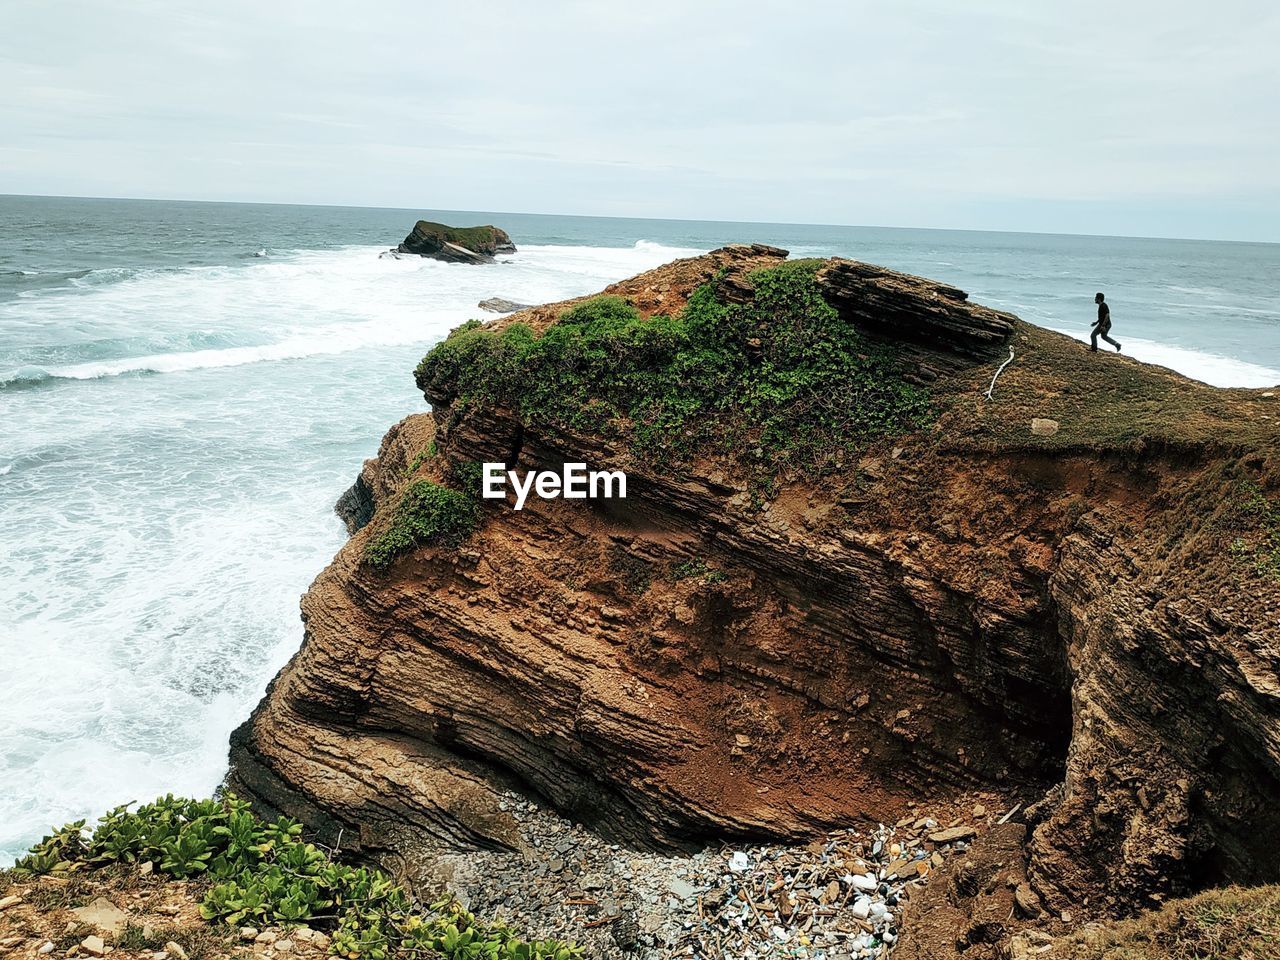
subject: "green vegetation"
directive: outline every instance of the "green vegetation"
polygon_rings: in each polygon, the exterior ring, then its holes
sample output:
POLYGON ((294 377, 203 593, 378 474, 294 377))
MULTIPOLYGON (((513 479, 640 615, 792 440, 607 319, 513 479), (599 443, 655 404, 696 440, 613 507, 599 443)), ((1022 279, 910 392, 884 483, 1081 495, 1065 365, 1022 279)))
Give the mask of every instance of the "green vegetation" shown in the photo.
POLYGON ((485 253, 493 253, 497 240, 496 228, 491 225, 485 225, 469 227, 454 227, 433 221, 418 221, 409 238, 416 240, 431 238, 437 238, 445 242, 456 244, 474 252, 485 253))
POLYGON ((433 439, 425 450, 419 451, 413 458, 404 470, 404 477, 412 476, 422 464, 435 457, 439 451, 435 440, 433 439))
MULTIPOLYGON (((379 870, 340 864, 302 837, 302 825, 283 817, 267 824, 250 811, 248 803, 231 796, 223 800, 188 800, 167 796, 133 811, 121 806, 105 815, 90 834, 81 820, 53 831, 13 868, 16 875, 49 874, 68 876, 112 864, 150 861, 163 873, 178 879, 203 878, 211 882, 200 909, 204 918, 230 924, 307 923, 333 930, 331 953, 352 960, 386 960, 391 957, 444 957, 448 960, 577 960, 580 949, 558 941, 525 942, 506 926, 481 923, 452 901, 440 901, 424 912, 416 908, 407 892, 379 870)), ((145 938, 141 930, 124 930, 124 942, 141 944, 145 938)))
POLYGON ((709 565, 701 558, 693 558, 674 565, 671 571, 671 580, 678 581, 694 578, 700 578, 709 583, 722 582, 728 578, 724 572, 709 565))
POLYGON ((842 462, 845 455, 877 437, 918 428, 931 416, 925 391, 902 380, 896 361, 881 347, 865 339, 824 300, 814 280, 818 262, 796 260, 754 273, 755 296, 746 304, 724 304, 716 298, 714 283, 697 288, 679 317, 658 315, 645 319, 620 296, 599 296, 569 308, 540 338, 525 324, 511 324, 497 334, 475 323, 461 326, 426 356, 416 370, 417 383, 429 397, 446 399, 460 412, 474 404, 511 406, 526 423, 548 432, 593 433, 629 439, 636 455, 660 463, 679 463, 701 452, 747 453, 758 473, 819 473, 842 462))
POLYGON ((1267 498, 1260 486, 1250 480, 1242 484, 1245 500, 1241 508, 1241 514, 1257 528, 1252 540, 1241 537, 1235 538, 1231 547, 1232 553, 1251 562, 1256 572, 1263 576, 1280 581, 1280 504, 1267 498))
POLYGON ((401 495, 387 527, 368 541, 365 548, 365 558, 374 568, 385 569, 399 556, 416 546, 438 543, 461 543, 474 529, 479 518, 475 498, 424 479, 413 482, 401 495))
POLYGON ((449 465, 449 476, 455 486, 467 496, 476 500, 480 499, 483 480, 483 464, 479 461, 465 460, 463 461, 451 461, 449 465))
POLYGON ((1274 885, 1249 888, 1231 887, 1209 891, 1188 899, 1171 902, 1159 910, 1125 921, 1087 927, 1078 933, 1054 942, 1052 949, 1042 955, 1047 960, 1215 960, 1221 958, 1268 960, 1280 956, 1280 887, 1274 885))

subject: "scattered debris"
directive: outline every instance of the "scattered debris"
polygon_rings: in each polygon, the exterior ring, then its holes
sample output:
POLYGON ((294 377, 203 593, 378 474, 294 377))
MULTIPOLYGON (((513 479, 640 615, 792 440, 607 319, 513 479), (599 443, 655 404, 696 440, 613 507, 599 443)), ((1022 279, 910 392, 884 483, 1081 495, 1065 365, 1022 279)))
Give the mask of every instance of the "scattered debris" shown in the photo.
POLYGON ((930 817, 917 817, 867 830, 841 829, 809 844, 774 844, 712 848, 686 857, 629 851, 512 794, 501 805, 517 819, 524 847, 520 853, 428 854, 418 866, 427 874, 437 873, 453 894, 480 917, 498 917, 536 937, 561 937, 581 943, 590 957, 606 960, 625 957, 643 960, 697 960, 795 958, 810 960, 882 960, 890 954, 912 897, 951 853, 964 851, 978 830, 954 821, 945 827, 930 817))

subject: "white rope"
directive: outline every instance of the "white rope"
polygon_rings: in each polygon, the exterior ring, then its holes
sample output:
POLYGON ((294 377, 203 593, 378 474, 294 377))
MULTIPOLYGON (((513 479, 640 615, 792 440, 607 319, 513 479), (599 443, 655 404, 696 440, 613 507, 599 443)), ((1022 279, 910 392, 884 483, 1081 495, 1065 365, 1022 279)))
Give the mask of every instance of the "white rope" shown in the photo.
POLYGON ((1014 351, 1011 345, 1008 359, 1003 362, 994 374, 989 388, 984 395, 985 399, 990 400, 993 398, 993 393, 997 378, 1014 358, 1014 351))

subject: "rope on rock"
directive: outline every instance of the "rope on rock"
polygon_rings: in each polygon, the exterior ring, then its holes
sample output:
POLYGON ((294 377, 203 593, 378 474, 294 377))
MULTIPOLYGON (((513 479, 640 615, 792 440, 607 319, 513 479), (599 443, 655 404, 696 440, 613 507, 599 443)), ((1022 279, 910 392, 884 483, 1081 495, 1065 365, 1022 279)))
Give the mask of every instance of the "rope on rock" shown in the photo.
POLYGON ((1002 363, 993 376, 990 387, 984 394, 984 398, 988 400, 993 399, 993 393, 997 378, 1014 358, 1014 350, 1012 345, 1009 350, 1009 358, 1002 363))

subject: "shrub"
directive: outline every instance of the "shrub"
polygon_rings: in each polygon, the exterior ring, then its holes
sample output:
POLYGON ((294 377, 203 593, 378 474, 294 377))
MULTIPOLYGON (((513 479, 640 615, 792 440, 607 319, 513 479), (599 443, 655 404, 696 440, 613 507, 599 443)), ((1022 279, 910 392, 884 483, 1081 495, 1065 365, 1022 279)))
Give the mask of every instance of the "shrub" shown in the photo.
MULTIPOLYGON (((250 811, 248 803, 232 796, 220 801, 179 799, 170 795, 130 812, 125 806, 111 810, 88 836, 81 821, 67 825, 42 840, 13 868, 16 874, 74 873, 112 864, 151 860, 160 872, 179 879, 200 875, 213 881, 201 905, 203 918, 232 924, 307 923, 333 930, 331 953, 353 960, 385 960, 393 956, 433 956, 432 950, 450 960, 579 960, 581 949, 560 941, 525 941, 505 925, 483 923, 449 899, 419 910, 406 891, 377 869, 340 864, 302 837, 302 825, 285 817, 266 823, 250 811)), ((141 930, 125 930, 122 944, 139 946, 145 939, 141 930)))
POLYGON ((708 583, 718 583, 726 580, 727 576, 723 571, 710 566, 702 558, 693 558, 674 565, 671 570, 671 579, 676 582, 697 577, 708 583))
POLYGON ((754 273, 754 298, 740 305, 719 302, 712 282, 696 289, 679 317, 658 315, 645 319, 620 296, 599 296, 571 307, 539 338, 520 323, 496 333, 478 326, 462 327, 433 349, 418 366, 415 378, 428 397, 466 408, 473 404, 511 406, 525 423, 549 432, 590 432, 629 437, 635 454, 662 463, 685 461, 703 450, 736 455, 748 450, 758 472, 817 474, 841 462, 843 453, 881 436, 918 428, 930 419, 927 393, 903 379, 896 360, 882 347, 867 341, 825 301, 815 281, 816 261, 795 261, 754 273))
POLYGON ((385 569, 399 556, 416 546, 438 543, 459 543, 474 530, 478 517, 478 509, 474 497, 424 479, 412 482, 402 494, 394 510, 389 526, 366 543, 365 558, 374 568, 385 569))

